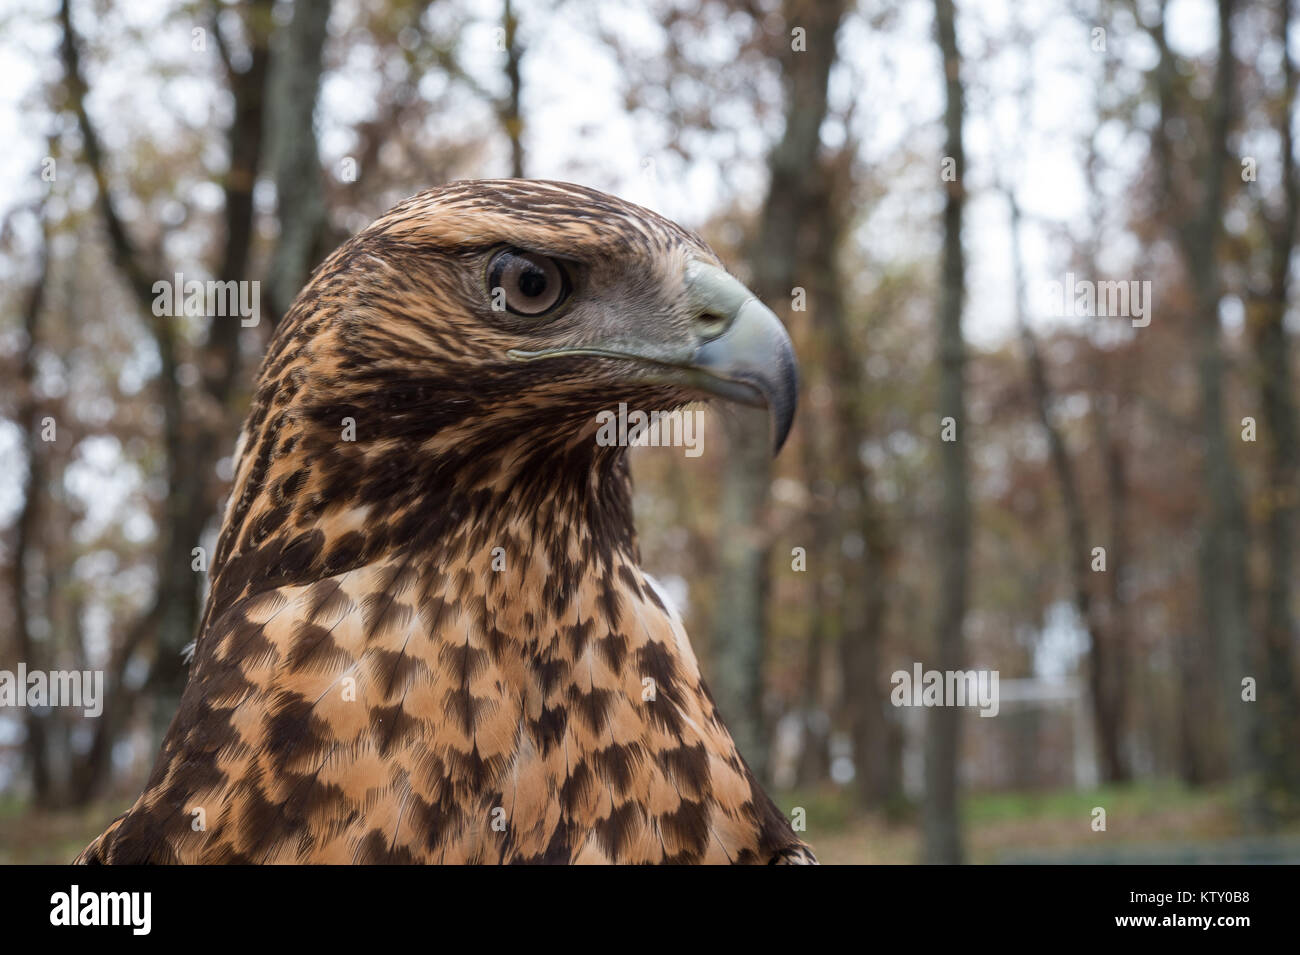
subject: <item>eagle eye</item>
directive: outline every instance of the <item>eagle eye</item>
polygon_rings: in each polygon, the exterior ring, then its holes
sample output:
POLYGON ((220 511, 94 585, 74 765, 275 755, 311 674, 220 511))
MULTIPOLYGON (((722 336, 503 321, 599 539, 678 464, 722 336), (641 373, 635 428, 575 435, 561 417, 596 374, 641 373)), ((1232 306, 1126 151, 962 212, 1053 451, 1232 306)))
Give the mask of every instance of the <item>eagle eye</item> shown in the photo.
POLYGON ((568 278, 564 270, 555 260, 540 254, 514 249, 500 251, 490 262, 488 270, 488 290, 493 310, 504 308, 514 314, 527 317, 539 317, 552 311, 564 301, 569 291, 568 278))

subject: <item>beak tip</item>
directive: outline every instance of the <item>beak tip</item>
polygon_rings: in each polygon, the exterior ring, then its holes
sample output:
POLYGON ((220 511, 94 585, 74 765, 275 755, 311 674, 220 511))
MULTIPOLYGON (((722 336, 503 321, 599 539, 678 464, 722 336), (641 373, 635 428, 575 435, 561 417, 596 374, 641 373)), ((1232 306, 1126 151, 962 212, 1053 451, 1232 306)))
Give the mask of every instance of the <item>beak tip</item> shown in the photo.
POLYGON ((787 440, 790 429, 790 425, 784 425, 776 424, 774 428, 772 455, 774 459, 779 455, 787 440))
POLYGON ((772 457, 776 458, 786 443, 793 426, 797 405, 798 373, 791 354, 787 377, 788 389, 778 396, 769 398, 769 415, 771 420, 773 439, 772 457))

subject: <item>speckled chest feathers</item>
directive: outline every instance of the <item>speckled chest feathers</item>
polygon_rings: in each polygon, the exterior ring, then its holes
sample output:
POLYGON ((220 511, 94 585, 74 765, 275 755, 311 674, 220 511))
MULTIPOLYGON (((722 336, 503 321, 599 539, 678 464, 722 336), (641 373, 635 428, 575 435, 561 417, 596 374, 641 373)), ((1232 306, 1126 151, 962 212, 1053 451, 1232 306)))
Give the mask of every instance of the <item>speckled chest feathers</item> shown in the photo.
POLYGON ((408 199, 336 251, 316 272, 274 334, 243 431, 187 688, 143 795, 80 856, 83 862, 286 863, 799 863, 813 858, 744 764, 708 693, 682 623, 639 567, 625 449, 596 441, 598 412, 619 406, 668 410, 708 396, 768 406, 779 444, 793 414, 794 357, 778 323, 693 235, 651 213, 585 188, 560 183, 497 181, 452 184, 408 199))

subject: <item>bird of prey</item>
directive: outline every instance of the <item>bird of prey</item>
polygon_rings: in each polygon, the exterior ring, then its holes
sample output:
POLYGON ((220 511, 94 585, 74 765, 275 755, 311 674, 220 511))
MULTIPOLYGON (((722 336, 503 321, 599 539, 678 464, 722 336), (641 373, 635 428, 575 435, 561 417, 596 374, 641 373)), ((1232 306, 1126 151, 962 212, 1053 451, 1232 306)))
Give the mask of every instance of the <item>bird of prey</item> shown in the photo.
POLYGON ((318 268, 274 333, 236 452, 235 471, 186 689, 143 795, 77 858, 86 863, 806 863, 816 861, 743 761, 707 690, 680 619, 639 566, 626 448, 596 441, 597 415, 612 408, 671 409, 711 396, 767 407, 778 450, 795 414, 796 366, 790 339, 777 317, 732 276, 699 237, 647 210, 585 187, 541 180, 455 182, 405 200, 339 248, 318 268))

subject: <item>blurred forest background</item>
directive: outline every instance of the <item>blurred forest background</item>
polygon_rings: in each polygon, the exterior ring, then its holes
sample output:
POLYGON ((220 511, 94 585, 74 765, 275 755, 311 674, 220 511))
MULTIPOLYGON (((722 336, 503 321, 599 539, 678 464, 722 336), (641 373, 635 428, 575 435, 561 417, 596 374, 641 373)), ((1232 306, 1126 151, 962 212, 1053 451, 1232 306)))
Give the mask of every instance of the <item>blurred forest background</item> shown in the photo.
POLYGON ((806 810, 806 838, 827 862, 1300 859, 1300 727, 1296 551, 1300 482, 1292 264, 1300 197, 1295 141, 1297 30, 1289 0, 600 0, 29 0, 0 2, 0 381, 0 669, 103 669, 108 689, 100 718, 71 709, 0 711, 0 861, 66 861, 137 795, 180 694, 205 582, 190 555, 214 542, 235 439, 267 337, 314 264, 398 199, 449 179, 521 176, 574 180, 617 193, 696 228, 789 325, 805 376, 794 434, 779 460, 766 461, 763 424, 731 411, 708 418, 703 457, 643 448, 633 458, 644 563, 678 598, 724 716, 785 810, 806 810), (891 706, 891 672, 925 669, 995 668, 1001 676, 999 714, 891 706), (153 284, 184 278, 261 281, 261 320, 153 316, 153 284), (1077 314, 1050 294, 1068 280, 1148 283, 1147 314, 1077 314))

